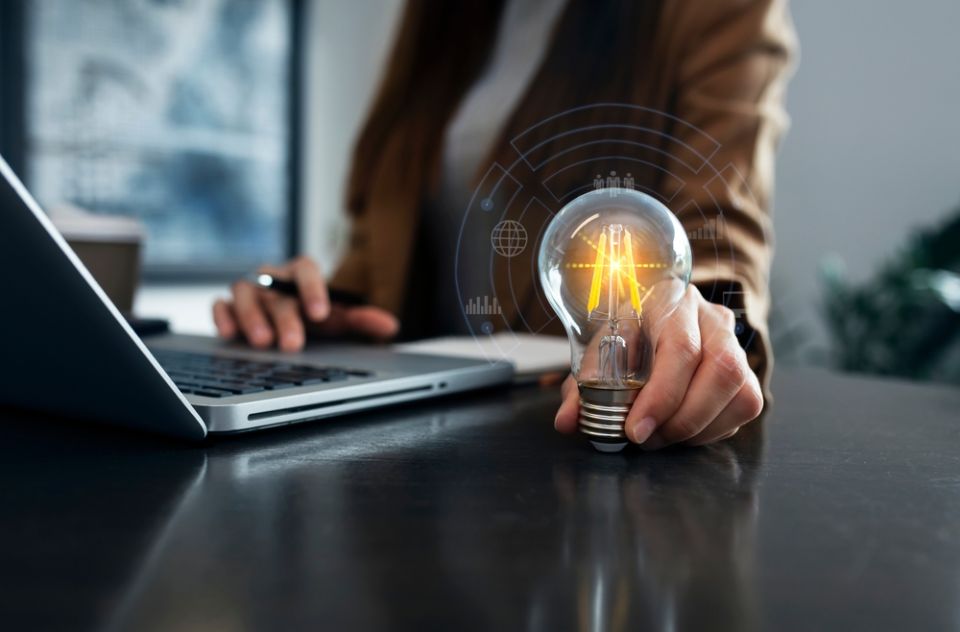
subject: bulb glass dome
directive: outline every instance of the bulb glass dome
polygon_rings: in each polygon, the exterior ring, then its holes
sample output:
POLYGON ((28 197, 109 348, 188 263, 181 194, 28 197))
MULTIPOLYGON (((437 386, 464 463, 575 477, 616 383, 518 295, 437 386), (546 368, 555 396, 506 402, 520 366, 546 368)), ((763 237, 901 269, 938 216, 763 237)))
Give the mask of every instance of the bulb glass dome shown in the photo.
POLYGON ((580 430, 601 442, 595 446, 621 448, 625 442, 621 423, 629 404, 649 377, 657 337, 684 294, 690 279, 692 260, 690 244, 680 223, 669 209, 651 196, 631 189, 600 189, 585 194, 568 203, 550 222, 541 241, 538 263, 541 282, 548 300, 562 322, 571 342, 571 370, 582 391, 580 430), (619 433, 612 432, 612 422, 620 420, 619 433), (591 402, 602 410, 590 413, 591 402))

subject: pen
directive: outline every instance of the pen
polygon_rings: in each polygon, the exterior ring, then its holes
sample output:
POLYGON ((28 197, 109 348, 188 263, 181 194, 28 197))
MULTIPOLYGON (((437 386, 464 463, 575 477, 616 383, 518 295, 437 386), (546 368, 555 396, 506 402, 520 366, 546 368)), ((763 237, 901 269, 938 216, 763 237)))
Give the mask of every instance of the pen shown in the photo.
MULTIPOLYGON (((262 288, 271 290, 288 296, 299 297, 298 287, 295 282, 275 278, 272 275, 263 273, 255 275, 254 280, 255 285, 262 288)), ((367 302, 363 296, 350 292, 328 288, 328 295, 331 302, 332 303, 348 306, 358 306, 365 305, 367 302)))

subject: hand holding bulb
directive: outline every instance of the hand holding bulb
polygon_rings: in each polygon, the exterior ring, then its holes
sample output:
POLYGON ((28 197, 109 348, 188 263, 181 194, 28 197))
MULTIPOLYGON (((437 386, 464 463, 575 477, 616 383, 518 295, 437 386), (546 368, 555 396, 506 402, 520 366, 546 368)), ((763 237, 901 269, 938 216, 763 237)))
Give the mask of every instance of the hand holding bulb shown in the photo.
POLYGON ((614 197, 601 190, 578 197, 559 212, 545 232, 538 261, 544 290, 572 340, 572 373, 563 386, 563 400, 554 424, 560 432, 581 431, 599 451, 619 451, 628 440, 652 450, 676 443, 703 444, 727 438, 760 414, 763 403, 760 387, 734 334, 733 311, 705 300, 694 286, 688 286, 691 267, 689 243, 677 219, 661 204, 643 193, 620 189, 614 197))
MULTIPOLYGON (((689 286, 669 325, 660 336, 650 378, 633 403, 624 422, 627 439, 650 451, 678 443, 701 445, 729 438, 743 425, 755 419, 761 412, 763 400, 758 380, 747 364, 746 356, 733 334, 734 318, 730 309, 706 301, 695 286, 689 286)), ((576 380, 570 375, 562 385, 562 403, 556 415, 555 426, 559 432, 570 433, 576 431, 579 409, 579 394, 576 380)))

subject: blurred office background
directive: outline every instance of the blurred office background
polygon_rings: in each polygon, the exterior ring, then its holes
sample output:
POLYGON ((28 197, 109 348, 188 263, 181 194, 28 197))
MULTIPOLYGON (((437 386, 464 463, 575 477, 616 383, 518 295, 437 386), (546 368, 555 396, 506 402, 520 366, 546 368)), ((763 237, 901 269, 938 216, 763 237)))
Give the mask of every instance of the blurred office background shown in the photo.
MULTIPOLYGON (((98 211, 134 214, 146 224, 145 283, 138 298, 139 311, 170 316, 178 329, 210 333, 209 303, 226 289, 225 279, 263 261, 279 261, 295 250, 312 254, 329 270, 334 266, 344 240, 343 185, 353 140, 373 91, 402 6, 402 0, 33 0, 7 3, 1 15, 4 84, 0 140, 43 204, 51 207, 64 202, 98 211)), ((772 323, 780 362, 830 364, 845 368, 952 381, 960 356, 929 347, 955 348, 960 291, 955 285, 960 246, 950 234, 939 241, 909 241, 921 229, 936 236, 960 207, 960 124, 955 113, 960 97, 960 42, 952 32, 960 20, 960 5, 952 0, 928 0, 917 6, 886 0, 850 0, 844 3, 794 2, 792 8, 802 47, 801 63, 789 91, 788 106, 793 124, 780 153, 775 209, 777 252, 773 275, 775 303, 772 323), (936 267, 949 276, 914 278, 913 267, 936 267), (942 249, 952 244, 956 256, 926 256, 931 243, 942 249)))

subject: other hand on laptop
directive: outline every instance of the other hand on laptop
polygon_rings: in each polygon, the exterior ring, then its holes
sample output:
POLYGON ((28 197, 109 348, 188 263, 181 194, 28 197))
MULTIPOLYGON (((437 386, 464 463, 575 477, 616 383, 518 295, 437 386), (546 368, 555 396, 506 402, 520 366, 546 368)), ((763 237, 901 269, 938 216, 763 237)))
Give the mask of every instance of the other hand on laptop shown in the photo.
POLYGON ((213 316, 219 335, 225 338, 233 338, 242 335, 253 347, 266 348, 275 344, 285 351, 297 351, 303 347, 308 334, 334 337, 354 334, 381 340, 391 339, 399 330, 399 321, 388 311, 372 306, 345 306, 330 301, 326 285, 318 265, 310 257, 300 256, 281 266, 262 266, 260 272, 295 282, 300 294, 299 299, 258 287, 249 280, 241 279, 231 285, 232 300, 217 300, 213 307, 213 316))

